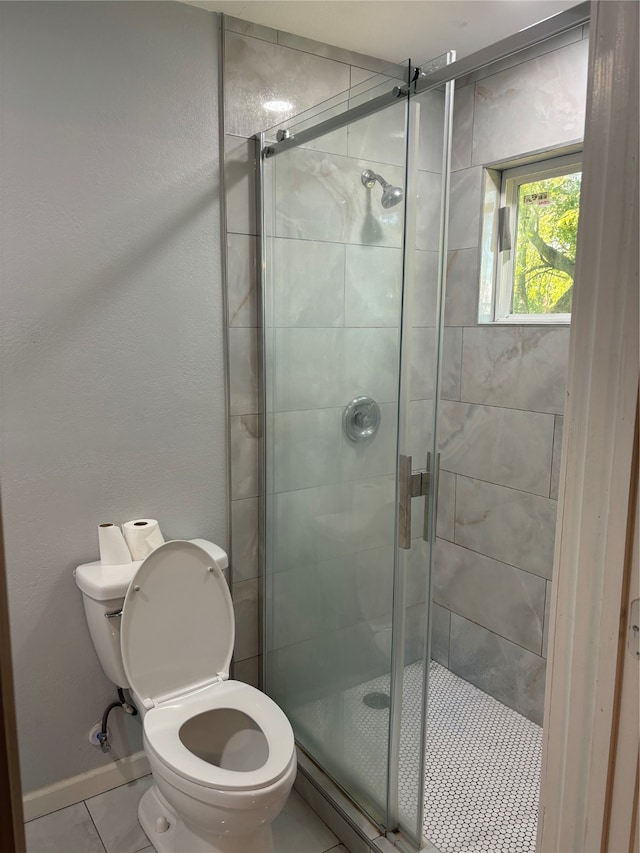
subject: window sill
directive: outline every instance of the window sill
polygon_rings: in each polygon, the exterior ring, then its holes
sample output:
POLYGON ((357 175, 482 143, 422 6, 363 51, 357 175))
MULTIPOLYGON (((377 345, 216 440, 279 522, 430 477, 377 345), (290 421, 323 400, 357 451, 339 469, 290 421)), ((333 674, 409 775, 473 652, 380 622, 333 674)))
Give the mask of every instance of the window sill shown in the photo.
POLYGON ((571 322, 571 315, 564 315, 550 316, 546 317, 542 315, 533 315, 529 317, 521 315, 495 320, 478 320, 478 326, 496 326, 500 325, 509 326, 519 325, 536 326, 570 326, 571 322))

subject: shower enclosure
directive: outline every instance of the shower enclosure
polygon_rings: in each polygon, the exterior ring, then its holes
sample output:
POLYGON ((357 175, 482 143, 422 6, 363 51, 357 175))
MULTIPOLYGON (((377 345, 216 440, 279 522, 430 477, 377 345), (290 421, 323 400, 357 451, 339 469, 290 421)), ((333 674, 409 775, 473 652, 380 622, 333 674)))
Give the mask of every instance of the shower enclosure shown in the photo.
MULTIPOLYGON (((314 122, 330 119, 331 130, 301 144, 309 118, 279 136, 293 145, 263 158, 265 427, 266 659, 266 686, 292 720, 299 744, 383 826, 401 825, 415 841, 420 837, 423 776, 420 743, 424 736, 428 648, 429 567, 434 536, 437 465, 434 427, 438 381, 439 322, 446 193, 452 89, 449 83, 410 100, 412 65, 353 88, 342 104, 333 104, 314 122), (392 92, 385 110, 370 113, 371 103, 392 92), (349 125, 335 129, 343 109, 350 109, 349 125), (371 725, 363 725, 362 709, 375 708, 371 725), (359 106, 366 115, 352 119, 359 106)), ((446 56, 432 66, 445 66, 446 56)))
MULTIPOLYGON (((462 74, 492 60, 486 52, 451 65, 452 54, 417 67, 410 62, 352 87, 347 93, 260 137, 264 450, 263 458, 264 628, 264 687, 291 719, 299 746, 384 830, 398 829, 419 848, 423 831, 427 705, 432 623, 443 615, 431 604, 435 538, 450 539, 455 478, 451 463, 440 468, 440 450, 451 458, 460 451, 455 420, 460 400, 461 329, 445 328, 444 307, 454 67, 462 74)), ((554 27, 546 22, 511 41, 516 50, 585 21, 583 8, 554 27)), ((533 575, 525 579, 527 596, 544 610, 546 583, 533 575)), ((510 415, 509 430, 519 425, 518 415, 510 415)))

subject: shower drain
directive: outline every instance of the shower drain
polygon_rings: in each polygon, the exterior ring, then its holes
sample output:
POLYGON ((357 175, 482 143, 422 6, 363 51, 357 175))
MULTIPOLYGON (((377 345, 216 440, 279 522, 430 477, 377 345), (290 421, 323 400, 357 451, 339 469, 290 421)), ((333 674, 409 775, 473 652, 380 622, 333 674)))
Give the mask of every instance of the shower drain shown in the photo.
POLYGON ((390 707, 390 695, 382 692, 370 692, 363 697, 363 703, 368 707, 375 709, 384 709, 390 707))

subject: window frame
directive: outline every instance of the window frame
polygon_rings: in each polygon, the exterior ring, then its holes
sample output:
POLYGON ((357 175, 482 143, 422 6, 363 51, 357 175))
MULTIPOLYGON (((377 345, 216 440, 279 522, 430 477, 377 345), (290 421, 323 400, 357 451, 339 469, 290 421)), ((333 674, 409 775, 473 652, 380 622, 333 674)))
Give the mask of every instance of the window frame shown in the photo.
POLYGON ((548 156, 519 166, 506 164, 501 168, 492 167, 485 170, 485 194, 482 241, 481 296, 478 317, 479 324, 495 323, 504 324, 567 325, 571 320, 571 313, 553 314, 513 313, 512 308, 514 280, 515 239, 517 235, 519 190, 523 184, 582 171, 582 151, 576 151, 568 154, 548 156))

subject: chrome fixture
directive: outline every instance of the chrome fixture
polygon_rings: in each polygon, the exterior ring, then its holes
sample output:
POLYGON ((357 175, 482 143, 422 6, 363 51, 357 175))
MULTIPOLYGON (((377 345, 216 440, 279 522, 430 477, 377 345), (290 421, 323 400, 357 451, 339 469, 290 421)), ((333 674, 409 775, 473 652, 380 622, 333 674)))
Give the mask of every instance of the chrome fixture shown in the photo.
POLYGON ((399 187, 395 187, 390 184, 381 176, 375 173, 372 170, 368 169, 362 172, 361 178, 363 185, 368 189, 372 189, 378 181, 383 189, 381 201, 382 205, 385 209, 391 208, 402 201, 404 196, 403 190, 399 187))
MULTIPOLYGON (((399 500, 398 523, 398 544, 401 549, 411 549, 411 500, 415 497, 425 497, 422 539, 429 542, 429 506, 430 494, 437 495, 440 464, 440 453, 435 454, 435 466, 433 470, 431 464, 431 453, 427 453, 426 471, 419 473, 412 473, 412 456, 399 455, 399 500)), ((434 509, 437 514, 437 503, 434 509)))
POLYGON ((356 444, 372 440, 375 436, 380 425, 381 415, 379 407, 375 400, 367 396, 360 396, 353 399, 347 406, 343 415, 343 424, 347 437, 356 444))

